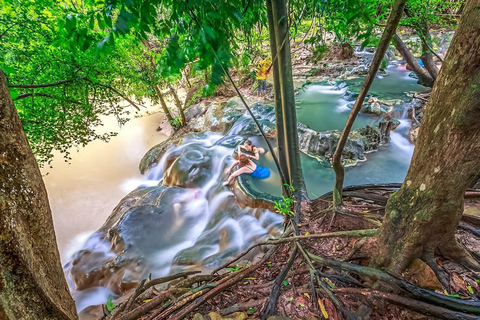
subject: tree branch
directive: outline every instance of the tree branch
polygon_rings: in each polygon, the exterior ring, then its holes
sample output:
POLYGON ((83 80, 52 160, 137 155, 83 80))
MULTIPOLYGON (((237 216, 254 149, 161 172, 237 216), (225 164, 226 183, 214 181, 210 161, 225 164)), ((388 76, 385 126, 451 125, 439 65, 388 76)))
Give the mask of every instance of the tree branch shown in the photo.
POLYGON ((80 80, 82 78, 75 78, 77 79, 61 80, 53 83, 37 84, 32 84, 28 85, 24 84, 9 84, 8 87, 11 88, 22 88, 29 89, 42 88, 58 86, 62 85, 66 83, 72 82, 76 80, 80 80))
POLYGON ((71 99, 64 99, 57 97, 52 96, 48 94, 40 93, 24 93, 26 94, 21 94, 16 97, 18 98, 13 99, 13 101, 17 101, 22 99, 30 97, 34 97, 38 96, 50 98, 56 100, 63 100, 72 103, 77 104, 81 104, 81 102, 71 99))

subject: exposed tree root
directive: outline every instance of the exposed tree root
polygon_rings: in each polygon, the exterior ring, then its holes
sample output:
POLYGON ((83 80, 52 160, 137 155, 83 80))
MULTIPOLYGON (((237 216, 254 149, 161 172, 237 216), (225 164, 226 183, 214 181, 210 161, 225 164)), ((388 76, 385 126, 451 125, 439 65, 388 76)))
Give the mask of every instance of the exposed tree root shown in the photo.
POLYGON ((379 280, 393 287, 396 287, 403 290, 418 300, 430 303, 458 311, 478 315, 480 315, 480 302, 476 301, 462 300, 436 293, 432 291, 415 286, 388 273, 374 268, 357 265, 333 259, 320 257, 310 253, 308 253, 311 259, 323 265, 336 269, 352 272, 362 276, 379 280))
POLYGON ((243 279, 248 275, 257 269, 270 258, 278 247, 276 245, 266 253, 262 259, 258 262, 233 273, 233 277, 219 285, 210 291, 206 294, 195 300, 176 314, 173 314, 170 319, 183 319, 191 312, 201 304, 217 295, 224 290, 232 286, 243 279))
POLYGON ((442 319, 455 320, 475 320, 479 317, 453 311, 446 308, 436 306, 431 304, 389 293, 371 290, 369 289, 345 288, 340 288, 333 290, 338 293, 359 294, 368 297, 371 302, 375 304, 378 299, 382 299, 392 303, 415 311, 425 315, 431 315, 442 319))
POLYGON ((239 303, 234 305, 230 307, 220 310, 220 315, 224 316, 233 313, 241 311, 245 311, 251 308, 264 304, 267 300, 267 298, 262 298, 262 299, 247 301, 249 302, 239 303))
POLYGON ((297 245, 296 244, 293 250, 287 263, 282 270, 275 280, 272 288, 271 293, 266 304, 261 312, 261 320, 265 320, 271 315, 275 314, 277 302, 278 298, 280 294, 280 290, 282 283, 287 275, 293 264, 297 255, 298 251, 297 245))

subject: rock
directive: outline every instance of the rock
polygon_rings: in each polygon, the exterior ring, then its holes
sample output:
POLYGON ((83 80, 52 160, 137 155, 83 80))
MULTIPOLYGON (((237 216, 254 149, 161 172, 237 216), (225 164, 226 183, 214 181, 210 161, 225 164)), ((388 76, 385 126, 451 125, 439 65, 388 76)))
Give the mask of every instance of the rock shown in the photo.
POLYGON ((329 56, 333 58, 335 60, 334 61, 351 59, 353 56, 354 51, 352 46, 351 45, 347 43, 342 43, 344 44, 333 44, 328 48, 329 52, 329 56))
POLYGON ((363 113, 379 115, 380 116, 385 114, 386 112, 387 114, 387 109, 380 104, 380 103, 376 101, 376 102, 365 104, 362 105, 361 112, 363 113))
POLYGON ((388 143, 390 140, 390 132, 395 129, 399 126, 401 122, 397 119, 392 119, 389 114, 387 114, 383 117, 382 117, 380 121, 378 126, 381 134, 381 142, 384 143, 388 143))
POLYGON ((203 185, 212 178, 213 171, 210 166, 211 162, 211 150, 199 144, 193 144, 184 149, 182 153, 171 163, 165 171, 163 177, 164 177, 163 184, 168 187, 175 186, 186 188, 192 188, 199 187, 203 185))
POLYGON ((185 117, 187 121, 189 121, 193 119, 203 115, 207 110, 207 108, 206 106, 203 102, 201 103, 189 106, 185 112, 185 117))
POLYGON ((159 163, 161 158, 165 153, 169 149, 175 147, 180 143, 181 139, 177 138, 178 139, 168 139, 153 147, 145 154, 140 162, 139 167, 140 173, 144 174, 159 163))
MULTIPOLYGON (((323 132, 317 132, 300 123, 297 125, 299 138, 300 151, 321 161, 330 162, 341 134, 339 131, 335 130, 323 132)), ((342 156, 342 162, 347 166, 354 165, 360 160, 365 160, 365 152, 376 150, 380 144, 381 136, 379 129, 375 127, 368 126, 355 130, 351 132, 345 146, 342 156)))
POLYGON ((430 290, 441 290, 442 286, 436 276, 432 269, 424 262, 420 259, 417 258, 412 261, 407 270, 410 274, 416 278, 420 287, 430 290))

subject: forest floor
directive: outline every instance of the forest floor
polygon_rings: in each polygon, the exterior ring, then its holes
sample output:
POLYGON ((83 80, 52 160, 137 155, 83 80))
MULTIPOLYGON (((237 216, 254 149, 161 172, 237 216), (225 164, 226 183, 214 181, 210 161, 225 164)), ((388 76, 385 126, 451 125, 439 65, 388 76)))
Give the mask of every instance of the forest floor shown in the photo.
MULTIPOLYGON (((304 213, 298 226, 300 237, 292 237, 291 229, 284 234, 283 240, 267 240, 262 246, 265 255, 258 257, 246 255, 207 275, 184 276, 186 280, 171 281, 168 288, 160 293, 152 288, 148 282, 137 289, 137 294, 130 298, 126 308, 114 319, 260 319, 271 293, 277 288, 279 296, 271 319, 345 319, 351 313, 359 319, 478 319, 480 309, 474 314, 459 312, 466 309, 462 299, 480 300, 480 273, 469 270, 440 256, 436 256, 436 261, 449 281, 447 288, 441 285, 431 268, 417 258, 403 274, 393 276, 386 273, 377 274, 368 268, 355 270, 355 266, 368 266, 377 249, 375 234, 383 219, 385 202, 394 190, 393 186, 385 185, 347 191, 343 208, 334 211, 329 200, 318 200, 301 209, 304 213), (289 265, 294 246, 302 247, 289 265), (331 260, 320 262, 315 256, 331 260), (287 269, 285 277, 280 276, 287 269), (434 294, 431 300, 426 296, 434 294)), ((480 191, 469 191, 465 200, 466 211, 456 235, 458 241, 476 256, 480 258, 480 191)))

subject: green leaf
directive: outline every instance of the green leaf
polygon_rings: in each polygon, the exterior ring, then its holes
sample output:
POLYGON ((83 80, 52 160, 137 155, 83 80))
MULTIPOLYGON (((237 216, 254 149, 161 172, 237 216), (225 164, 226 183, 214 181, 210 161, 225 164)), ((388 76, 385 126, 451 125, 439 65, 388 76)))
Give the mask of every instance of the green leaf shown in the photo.
POLYGON ((98 24, 100 29, 104 30, 106 27, 106 25, 102 16, 100 13, 97 13, 96 17, 97 21, 98 24))
POLYGON ((90 16, 89 23, 89 27, 92 31, 94 29, 95 23, 95 16, 93 14, 90 16))
POLYGON ((112 302, 112 298, 110 295, 107 300, 106 307, 108 311, 112 312, 116 307, 112 302))
POLYGON ((284 286, 287 286, 289 284, 287 280, 283 280, 283 282, 282 282, 284 286))
POLYGON ((9 88, 10 94, 12 98, 12 100, 15 100, 18 96, 18 91, 14 88, 9 88))
POLYGON ((450 294, 447 296, 457 298, 461 298, 460 295, 456 294, 450 294))
POLYGON ((471 293, 469 294, 472 294, 473 296, 474 292, 471 286, 469 286, 471 285, 467 286, 467 290, 471 293))
POLYGON ((247 312, 249 313, 253 313, 255 310, 253 308, 249 308, 247 312))

